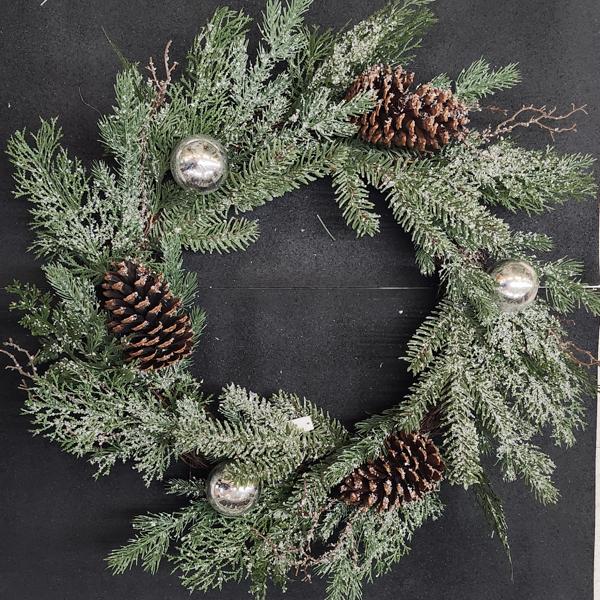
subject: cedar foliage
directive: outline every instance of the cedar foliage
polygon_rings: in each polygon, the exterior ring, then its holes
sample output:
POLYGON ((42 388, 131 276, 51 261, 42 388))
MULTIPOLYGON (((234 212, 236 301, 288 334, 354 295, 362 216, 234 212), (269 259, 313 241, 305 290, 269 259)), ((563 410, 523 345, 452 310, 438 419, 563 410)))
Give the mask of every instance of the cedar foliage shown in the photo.
MULTIPOLYGON (((30 201, 35 254, 44 259, 48 292, 20 282, 11 286, 23 326, 38 340, 38 350, 23 371, 27 393, 24 411, 32 416, 34 431, 58 442, 67 452, 86 457, 104 475, 117 461, 130 461, 148 483, 162 476, 175 458, 192 451, 215 461, 229 459, 237 479, 260 479, 264 490, 257 506, 238 520, 221 517, 205 503, 202 480, 174 481, 169 490, 189 499, 181 511, 137 517, 134 538, 108 558, 112 570, 119 573, 137 564, 154 573, 164 559, 171 562, 188 588, 204 590, 249 577, 255 596, 264 599, 270 579, 284 587, 291 573, 314 572, 328 579, 328 600, 359 600, 362 582, 385 572, 408 551, 411 537, 425 521, 439 517, 443 508, 437 492, 383 514, 359 511, 334 500, 332 490, 359 465, 380 455, 391 433, 418 431, 430 414, 439 414, 437 438, 448 483, 472 489, 503 546, 508 550, 507 525, 499 498, 490 486, 484 455, 493 455, 505 480, 522 479, 542 503, 555 502, 559 494, 551 480, 554 465, 536 438, 547 431, 556 444, 570 446, 584 421, 585 372, 567 350, 564 330, 557 315, 581 307, 600 315, 600 297, 580 282, 581 265, 568 259, 550 262, 539 257, 552 246, 547 236, 514 231, 489 206, 540 213, 570 199, 583 200, 595 194, 590 156, 524 149, 509 139, 490 140, 474 131, 465 140, 426 157, 404 150, 381 150, 357 141, 352 119, 372 109, 373 97, 361 93, 345 103, 342 95, 355 77, 373 64, 407 65, 433 17, 427 0, 394 0, 373 16, 342 33, 321 32, 303 23, 311 0, 268 0, 261 29, 262 40, 254 57, 249 56, 247 36, 251 21, 244 13, 221 7, 196 37, 180 77, 157 87, 134 65, 126 64, 115 83, 115 111, 100 120, 100 134, 109 158, 87 169, 60 146, 61 133, 56 120, 43 121, 37 133, 17 132, 7 147, 15 168, 16 196, 30 201), (204 252, 242 251, 259 238, 258 221, 240 215, 326 174, 331 176, 337 201, 349 226, 360 236, 377 234, 380 220, 370 199, 371 188, 382 192, 398 224, 412 236, 420 271, 440 274, 444 298, 409 342, 405 360, 416 381, 398 405, 360 422, 350 432, 309 402, 282 391, 267 399, 230 384, 215 402, 189 373, 189 358, 154 372, 143 373, 124 361, 117 341, 108 333, 95 288, 112 264, 130 258, 164 274, 190 314, 197 341, 206 317, 195 305, 195 276, 182 269, 182 249, 204 252), (178 188, 166 178, 171 147, 192 130, 217 136, 229 151, 231 174, 222 188, 206 196, 178 188), (499 314, 486 264, 509 256, 532 261, 546 285, 546 296, 519 314, 499 314), (289 421, 310 414, 316 429, 299 432, 289 421)), ((520 79, 515 64, 495 70, 481 59, 457 76, 456 97, 474 110, 484 96, 514 85, 520 79)), ((449 88, 450 78, 441 74, 431 84, 449 88)))

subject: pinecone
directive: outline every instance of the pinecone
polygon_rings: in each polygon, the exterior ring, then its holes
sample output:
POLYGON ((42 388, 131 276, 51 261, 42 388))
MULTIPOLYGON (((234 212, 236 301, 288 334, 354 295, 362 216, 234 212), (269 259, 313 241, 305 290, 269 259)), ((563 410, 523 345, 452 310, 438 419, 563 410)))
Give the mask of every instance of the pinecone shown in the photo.
POLYGON ((414 91, 410 89, 414 80, 414 73, 405 71, 399 66, 394 69, 388 65, 375 65, 359 76, 348 90, 345 97, 347 101, 359 93, 369 90, 375 91, 377 100, 375 108, 370 112, 354 119, 355 123, 359 125, 359 136, 369 143, 382 145, 389 148, 393 145, 421 151, 435 151, 451 141, 464 139, 467 130, 465 126, 468 122, 468 108, 453 95, 451 91, 433 87, 429 84, 421 84, 414 91))
POLYGON ((397 508, 403 503, 417 500, 434 489, 443 476, 444 464, 438 449, 427 435, 420 433, 399 433, 388 438, 386 442, 387 454, 369 462, 354 470, 342 483, 338 489, 338 497, 348 505, 359 505, 362 511, 374 508, 383 511, 397 508))
POLYGON ((161 274, 155 274, 143 265, 127 260, 116 265, 116 270, 107 272, 104 276, 102 284, 103 307, 112 314, 107 327, 118 337, 126 336, 124 343, 125 361, 138 360, 141 369, 156 369, 173 363, 191 352, 193 334, 189 314, 180 314, 181 301, 170 292, 168 284, 161 274))

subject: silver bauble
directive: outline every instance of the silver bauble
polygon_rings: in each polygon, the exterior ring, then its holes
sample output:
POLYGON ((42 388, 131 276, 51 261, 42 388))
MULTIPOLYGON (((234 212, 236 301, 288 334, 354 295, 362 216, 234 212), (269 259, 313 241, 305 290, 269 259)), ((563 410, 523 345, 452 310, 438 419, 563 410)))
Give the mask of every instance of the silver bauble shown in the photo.
POLYGON ((504 313, 516 312, 523 309, 529 305, 535 300, 539 287, 539 280, 537 274, 532 266, 528 263, 524 261, 514 260, 507 260, 497 264, 491 271, 491 275, 497 284, 498 302, 500 308, 504 313))
POLYGON ((222 145, 212 137, 204 135, 195 135, 182 139, 174 149, 171 156, 171 171, 176 183, 185 188, 195 190, 205 194, 218 189, 225 179, 228 172, 228 161, 226 152, 222 145))
POLYGON ((233 482, 226 474, 227 462, 223 462, 214 467, 207 478, 206 485, 206 494, 209 504, 218 512, 226 516, 241 516, 251 509, 258 500, 260 492, 260 486, 256 483, 248 483, 244 485, 239 485, 233 482))

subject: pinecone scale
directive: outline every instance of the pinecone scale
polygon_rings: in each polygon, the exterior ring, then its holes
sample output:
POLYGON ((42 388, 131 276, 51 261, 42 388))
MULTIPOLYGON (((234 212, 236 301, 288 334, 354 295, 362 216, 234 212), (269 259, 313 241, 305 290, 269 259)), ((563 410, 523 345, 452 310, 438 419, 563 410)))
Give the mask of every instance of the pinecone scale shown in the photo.
POLYGON ((368 142, 386 147, 399 146, 424 152, 438 150, 451 141, 464 139, 467 132, 466 126, 469 122, 467 106, 456 98, 451 91, 434 87, 429 84, 422 84, 413 90, 414 73, 406 71, 400 66, 393 68, 388 65, 375 65, 358 77, 347 91, 345 98, 349 100, 361 92, 370 91, 376 93, 376 104, 373 110, 366 114, 355 118, 354 122, 359 126, 359 137, 368 142))
POLYGON ((193 334, 189 315, 181 312, 181 301, 173 295, 162 275, 152 273, 146 266, 130 261, 121 261, 114 270, 105 273, 101 287, 102 305, 110 314, 108 328, 115 336, 124 338, 124 352, 126 361, 137 360, 141 369, 156 369, 173 363, 192 352, 193 334))
POLYGON ((398 508, 405 503, 418 500, 435 489, 443 477, 444 463, 437 447, 427 435, 419 433, 400 433, 389 437, 386 443, 386 454, 355 469, 339 486, 338 497, 347 504, 357 506, 362 510, 376 509, 382 511, 398 508))

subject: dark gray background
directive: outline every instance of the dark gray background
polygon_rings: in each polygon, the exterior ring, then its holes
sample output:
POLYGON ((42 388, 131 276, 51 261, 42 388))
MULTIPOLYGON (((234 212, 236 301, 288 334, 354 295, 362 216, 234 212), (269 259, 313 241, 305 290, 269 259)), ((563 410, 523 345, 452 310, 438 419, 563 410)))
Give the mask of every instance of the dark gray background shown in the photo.
MULTIPOLYGON (((422 279, 415 269, 411 244, 384 210, 382 233, 374 239, 356 241, 340 217, 327 182, 319 182, 255 211, 263 229, 260 241, 245 253, 222 256, 189 256, 186 264, 200 274, 200 303, 208 311, 209 324, 197 355, 195 370, 212 393, 231 380, 265 394, 280 388, 303 394, 348 422, 389 406, 403 396, 408 381, 399 359, 407 340, 435 302, 435 282, 422 279), (318 213, 337 239, 332 241, 318 222, 318 213)), ((111 476, 94 482, 86 462, 67 456, 55 446, 28 433, 28 420, 19 414, 22 402, 15 375, 1 372, 3 397, 0 407, 0 598, 9 600, 175 600, 189 597, 166 568, 153 578, 137 570, 116 578, 106 572, 102 557, 129 537, 129 517, 147 510, 169 510, 178 503, 162 493, 161 483, 147 488, 128 466, 117 467, 111 476)), ((589 398, 589 426, 571 451, 552 449, 563 500, 549 509, 538 506, 520 483, 501 486, 509 521, 515 566, 513 583, 506 561, 468 493, 445 487, 446 516, 418 531, 411 554, 391 574, 366 587, 364 598, 428 600, 591 600, 592 590, 595 402, 589 398)), ((146 63, 148 55, 160 56, 166 40, 173 38, 173 58, 181 59, 196 30, 214 10, 218 1, 163 0, 48 0, 43 7, 36 1, 17 0, 0 5, 0 41, 2 81, 0 88, 0 140, 4 141, 18 127, 36 128, 39 116, 59 115, 69 147, 87 162, 100 156, 96 127, 97 113, 80 99, 104 112, 110 109, 116 61, 101 30, 102 26, 129 57, 146 63)), ((519 60, 525 83, 493 100, 510 109, 531 102, 567 106, 571 101, 589 104, 589 117, 580 119, 579 133, 557 140, 560 150, 596 153, 600 127, 598 107, 600 6, 595 0, 441 0, 435 8, 441 21, 427 37, 414 67, 423 81, 442 70, 453 74, 483 54, 496 65, 519 60)), ((529 219, 510 217, 515 224, 554 235, 558 254, 584 258, 589 282, 597 283, 597 211, 594 201, 583 205, 568 205, 548 215, 529 219)), ((25 251, 31 240, 25 203, 11 199, 10 167, 3 155, 0 161, 0 287, 15 278, 40 282, 39 264, 25 251)), ((308 21, 338 27, 381 6, 381 0, 316 0, 308 21)), ((0 334, 28 343, 7 309, 9 297, 0 291, 0 334)), ((596 343, 596 323, 579 314, 573 328, 575 341, 593 350, 596 343)), ((323 584, 292 584, 288 599, 323 598, 323 584)), ((230 586, 205 598, 245 598, 246 586, 230 586)), ((528 132, 522 142, 539 147, 548 142, 540 133, 528 132)), ((263 1, 231 2, 257 16, 263 1)), ((283 597, 274 589, 271 599, 283 597)))

